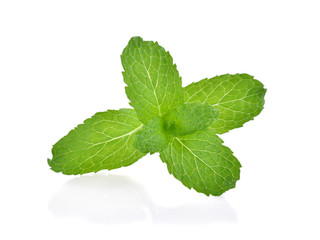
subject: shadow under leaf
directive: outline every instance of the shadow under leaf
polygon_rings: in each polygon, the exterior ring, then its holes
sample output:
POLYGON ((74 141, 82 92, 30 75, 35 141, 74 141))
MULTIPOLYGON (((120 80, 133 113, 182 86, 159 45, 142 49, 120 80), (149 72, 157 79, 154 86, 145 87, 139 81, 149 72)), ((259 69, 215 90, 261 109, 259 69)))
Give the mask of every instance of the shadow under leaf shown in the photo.
POLYGON ((54 216, 59 217, 79 217, 93 222, 105 224, 123 224, 142 221, 150 221, 156 224, 207 224, 215 222, 236 222, 237 218, 235 210, 229 205, 225 199, 221 197, 215 198, 208 198, 204 201, 185 204, 170 207, 158 206, 152 201, 144 187, 129 177, 109 174, 107 175, 96 174, 91 176, 84 176, 76 177, 64 184, 62 188, 49 202, 49 208, 54 216))

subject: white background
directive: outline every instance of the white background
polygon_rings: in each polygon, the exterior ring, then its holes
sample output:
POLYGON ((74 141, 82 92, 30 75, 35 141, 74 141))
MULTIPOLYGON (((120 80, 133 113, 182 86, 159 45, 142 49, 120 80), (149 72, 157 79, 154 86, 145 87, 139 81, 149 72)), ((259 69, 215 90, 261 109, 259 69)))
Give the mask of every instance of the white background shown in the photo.
POLYGON ((59 1, 27 1, 1 0, 0 5, 0 122, 0 168, 0 199, 1 239, 220 239, 319 239, 320 212, 319 181, 320 174, 319 137, 320 38, 319 33, 320 19, 318 1, 305 0, 297 1, 270 0, 266 1, 119 1, 59 1), (243 127, 221 136, 242 164, 241 177, 236 188, 227 192, 220 197, 208 197, 186 188, 167 172, 166 166, 160 160, 157 154, 145 157, 132 166, 94 175, 70 176, 55 173, 49 169, 46 159, 51 156, 51 146, 80 122, 99 111, 129 107, 124 88, 121 72, 120 54, 132 36, 140 36, 147 40, 157 41, 169 51, 177 65, 185 86, 191 82, 225 73, 247 73, 253 75, 263 83, 267 89, 265 108, 261 114, 243 127))

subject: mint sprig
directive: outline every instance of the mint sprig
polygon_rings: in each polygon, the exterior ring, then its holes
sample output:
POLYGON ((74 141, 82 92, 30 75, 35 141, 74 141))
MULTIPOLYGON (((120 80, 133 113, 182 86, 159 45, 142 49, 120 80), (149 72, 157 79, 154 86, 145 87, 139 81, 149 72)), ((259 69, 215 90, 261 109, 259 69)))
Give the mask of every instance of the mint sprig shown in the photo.
POLYGON ((266 92, 262 83, 247 74, 223 75, 193 83, 183 88, 179 74, 170 54, 156 42, 146 41, 139 37, 132 37, 120 58, 124 69, 123 75, 126 85, 126 93, 134 109, 109 110, 105 112, 97 113, 72 130, 52 147, 52 159, 48 159, 48 163, 53 171, 69 175, 95 172, 105 169, 111 170, 132 164, 148 153, 160 152, 160 159, 167 164, 169 172, 186 186, 204 194, 217 196, 234 187, 240 176, 240 169, 241 165, 230 149, 224 146, 222 140, 215 134, 221 134, 242 126, 246 122, 252 119, 262 111, 264 104, 264 96, 266 92))

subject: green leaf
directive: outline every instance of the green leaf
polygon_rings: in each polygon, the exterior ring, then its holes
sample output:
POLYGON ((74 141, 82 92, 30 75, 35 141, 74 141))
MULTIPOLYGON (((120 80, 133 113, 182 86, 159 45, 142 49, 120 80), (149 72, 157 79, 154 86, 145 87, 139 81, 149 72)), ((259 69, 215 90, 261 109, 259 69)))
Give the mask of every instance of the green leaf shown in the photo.
POLYGON ((169 111, 183 103, 183 91, 181 79, 177 70, 169 53, 156 42, 146 41, 139 37, 133 37, 123 51, 121 58, 124 70, 123 74, 125 83, 127 84, 126 93, 140 120, 144 123, 156 116, 162 117, 169 111))
POLYGON ((53 147, 52 152, 53 157, 52 160, 48 159, 48 163, 53 171, 60 172, 67 174, 82 174, 90 172, 96 172, 105 169, 109 170, 132 164, 145 155, 141 153, 132 146, 136 132, 142 128, 142 124, 138 119, 133 109, 122 109, 118 110, 111 110, 104 112, 97 113, 92 117, 84 121, 84 124, 79 125, 56 143, 53 147))
POLYGON ((229 130, 243 126, 243 124, 252 119, 262 111, 264 104, 264 98, 266 91, 262 83, 255 79, 251 76, 246 74, 237 74, 233 75, 227 74, 225 75, 217 76, 210 79, 204 79, 198 82, 188 85, 185 89, 185 102, 196 102, 207 103, 219 109, 219 119, 209 127, 216 133, 221 134, 229 131, 229 130))
POLYGON ((152 119, 146 124, 145 124, 141 130, 137 132, 133 146, 134 145, 140 152, 145 153, 150 153, 152 154, 156 152, 159 152, 165 148, 168 144, 169 140, 169 136, 165 133, 162 119, 158 117, 156 117, 152 119))
POLYGON ((197 191, 207 195, 211 194, 217 196, 230 189, 235 187, 236 182, 240 177, 240 169, 241 165, 235 157, 230 149, 222 145, 223 141, 209 129, 205 130, 199 131, 192 134, 179 137, 174 137, 165 150, 160 153, 160 157, 167 165, 169 172, 174 175, 174 177, 181 181, 186 187, 193 188, 197 191))
POLYGON ((165 128, 169 130, 172 134, 176 136, 180 136, 193 133, 198 130, 203 130, 216 121, 219 114, 219 111, 213 106, 206 103, 200 104, 202 103, 195 102, 193 103, 187 103, 180 106, 169 113, 164 117, 165 123, 165 128))

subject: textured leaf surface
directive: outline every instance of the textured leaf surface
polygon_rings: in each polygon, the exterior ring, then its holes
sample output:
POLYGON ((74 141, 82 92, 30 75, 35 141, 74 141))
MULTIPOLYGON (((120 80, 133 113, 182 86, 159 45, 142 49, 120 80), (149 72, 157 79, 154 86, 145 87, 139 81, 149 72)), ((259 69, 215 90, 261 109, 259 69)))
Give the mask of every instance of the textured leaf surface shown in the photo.
POLYGON ((165 116, 166 127, 173 135, 180 136, 193 133, 198 130, 203 130, 216 121, 219 114, 219 112, 216 108, 211 105, 204 103, 192 102, 194 103, 187 103, 180 106, 165 116))
POLYGON ((197 191, 209 195, 220 195, 229 189, 234 188, 236 182, 240 176, 240 169, 241 165, 235 157, 230 149, 222 145, 223 141, 210 130, 208 128, 207 130, 199 131, 189 135, 178 137, 174 137, 166 149, 160 153, 161 160, 166 163, 169 171, 176 178, 182 182, 187 188, 193 188, 197 191))
POLYGON ((210 79, 205 79, 195 83, 193 83, 185 87, 185 102, 196 102, 207 103, 214 106, 219 109, 219 119, 209 127, 216 133, 221 134, 235 128, 241 127, 246 122, 253 119, 256 116, 262 111, 264 104, 264 96, 266 92, 262 83, 255 79, 251 76, 246 74, 237 74, 233 75, 227 74, 225 75, 217 76, 210 79))
POLYGON ((140 131, 138 131, 135 137, 134 145, 140 152, 145 153, 149 153, 154 154, 152 153, 158 152, 164 149, 167 145, 169 141, 169 136, 165 133, 163 125, 163 121, 160 117, 156 117, 152 119, 151 119, 148 123, 144 125, 140 131))
POLYGON ((137 131, 142 128, 142 124, 138 119, 133 109, 121 109, 119 110, 111 110, 104 112, 97 113, 92 117, 84 121, 84 124, 79 125, 56 143, 53 147, 52 151, 53 159, 48 161, 52 170, 66 174, 82 174, 90 172, 96 172, 105 169, 113 169, 132 164, 145 155, 141 153, 132 146, 134 140, 134 136, 137 131))
POLYGON ((139 37, 133 37, 129 42, 127 46, 123 51, 121 58, 124 70, 123 74, 125 83, 127 84, 126 93, 140 120, 144 123, 156 116, 162 117, 165 114, 172 109, 183 103, 183 91, 181 79, 177 70, 169 53, 157 43, 150 41, 143 41, 143 39, 139 37))

